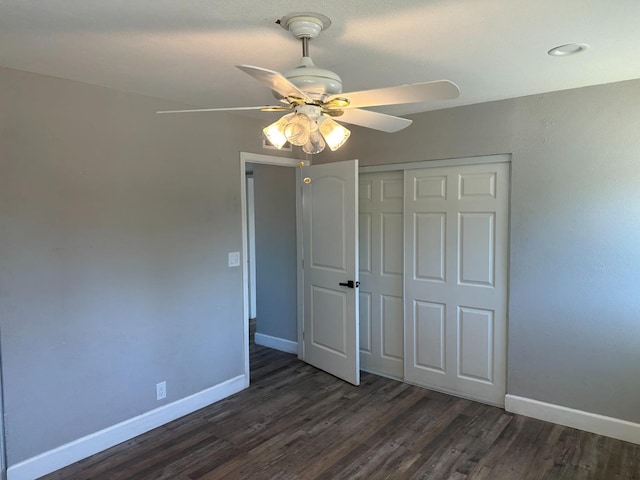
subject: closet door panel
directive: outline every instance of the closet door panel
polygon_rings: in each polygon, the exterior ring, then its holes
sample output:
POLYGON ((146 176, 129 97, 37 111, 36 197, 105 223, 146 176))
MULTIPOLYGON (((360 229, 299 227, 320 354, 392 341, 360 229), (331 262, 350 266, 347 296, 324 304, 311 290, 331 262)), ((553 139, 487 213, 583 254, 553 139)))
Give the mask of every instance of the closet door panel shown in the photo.
POLYGON ((488 164, 405 170, 404 220, 405 264, 404 294, 405 302, 405 379, 410 382, 492 404, 503 405, 506 385, 507 276, 508 242, 509 163, 488 164))
POLYGON ((403 171, 368 173, 359 175, 360 199, 359 203, 360 231, 360 273, 361 323, 361 346, 360 350, 361 368, 366 371, 396 378, 403 379, 404 351, 404 317, 403 286, 404 264, 403 214, 404 194, 403 171), (368 305, 365 321, 362 305, 368 305), (368 340, 363 339, 363 334, 368 335, 368 340))

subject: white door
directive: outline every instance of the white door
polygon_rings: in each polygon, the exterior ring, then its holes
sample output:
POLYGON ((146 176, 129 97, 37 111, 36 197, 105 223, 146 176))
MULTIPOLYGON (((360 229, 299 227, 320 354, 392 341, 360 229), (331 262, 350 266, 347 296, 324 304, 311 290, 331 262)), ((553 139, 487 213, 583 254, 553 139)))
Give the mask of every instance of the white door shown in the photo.
POLYGON ((306 167, 303 171, 302 205, 303 211, 304 327, 303 332, 304 360, 313 365, 355 385, 359 385, 359 344, 357 291, 358 269, 357 220, 358 205, 357 198, 357 160, 306 167))
POLYGON ((403 171, 359 174, 359 256, 360 278, 359 306, 360 312, 360 354, 362 370, 400 379, 403 379, 404 337, 403 272, 403 171))
POLYGON ((504 405, 506 377, 508 207, 509 189, 509 164, 492 164, 406 170, 405 175, 405 325, 406 338, 405 377, 409 382, 497 405, 504 405))

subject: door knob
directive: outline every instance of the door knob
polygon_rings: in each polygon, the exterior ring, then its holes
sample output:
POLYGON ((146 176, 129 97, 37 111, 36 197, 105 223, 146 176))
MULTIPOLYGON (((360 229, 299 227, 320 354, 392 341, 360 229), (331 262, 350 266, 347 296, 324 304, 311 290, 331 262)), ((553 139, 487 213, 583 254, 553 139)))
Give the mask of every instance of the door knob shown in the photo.
POLYGON ((359 287, 359 281, 348 280, 346 283, 340 282, 339 285, 341 286, 345 286, 351 288, 355 288, 359 287))

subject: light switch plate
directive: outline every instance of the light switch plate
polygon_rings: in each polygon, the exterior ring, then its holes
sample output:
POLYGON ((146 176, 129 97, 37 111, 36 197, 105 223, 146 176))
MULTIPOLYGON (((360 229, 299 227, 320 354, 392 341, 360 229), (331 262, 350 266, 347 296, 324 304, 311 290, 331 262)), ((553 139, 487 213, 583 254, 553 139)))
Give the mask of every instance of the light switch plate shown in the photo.
POLYGON ((240 252, 229 252, 228 255, 228 266, 231 267, 235 267, 240 266, 240 252))

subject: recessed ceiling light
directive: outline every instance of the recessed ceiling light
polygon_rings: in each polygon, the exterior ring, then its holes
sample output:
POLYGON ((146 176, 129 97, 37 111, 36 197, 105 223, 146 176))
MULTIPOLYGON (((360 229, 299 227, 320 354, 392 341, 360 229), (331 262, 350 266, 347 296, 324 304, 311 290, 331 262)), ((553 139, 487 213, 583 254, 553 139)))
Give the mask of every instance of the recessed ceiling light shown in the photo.
POLYGON ((582 43, 571 43, 568 44, 557 46, 551 49, 547 53, 551 56, 565 56, 572 55, 583 52, 589 48, 589 45, 582 43))

